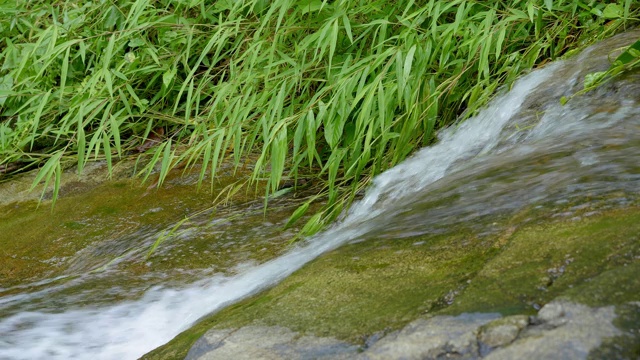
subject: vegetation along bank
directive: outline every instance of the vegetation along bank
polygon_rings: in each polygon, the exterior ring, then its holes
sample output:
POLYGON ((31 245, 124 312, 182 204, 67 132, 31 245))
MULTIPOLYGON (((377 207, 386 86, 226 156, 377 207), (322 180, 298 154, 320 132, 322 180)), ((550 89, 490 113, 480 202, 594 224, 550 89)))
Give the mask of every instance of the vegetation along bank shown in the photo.
MULTIPOLYGON (((244 167, 250 162, 251 177, 243 186, 247 189, 265 189, 267 195, 279 191, 283 182, 300 185, 301 181, 318 197, 328 199, 327 205, 307 222, 303 232, 311 234, 340 213, 373 176, 403 160, 416 149, 432 142, 437 130, 479 110, 501 85, 510 85, 522 72, 638 24, 640 5, 634 1, 501 1, 267 0, 214 1, 181 0, 98 2, 1 0, 0 9, 0 179, 29 169, 40 168, 36 183, 44 181, 58 189, 63 168, 77 164, 80 173, 88 161, 103 160, 110 166, 123 157, 141 157, 138 175, 145 180, 153 173, 160 186, 171 169, 178 168, 199 172, 200 183, 213 181, 222 162, 244 167)), ((310 205, 306 202, 293 214, 292 222, 304 214, 310 205)))

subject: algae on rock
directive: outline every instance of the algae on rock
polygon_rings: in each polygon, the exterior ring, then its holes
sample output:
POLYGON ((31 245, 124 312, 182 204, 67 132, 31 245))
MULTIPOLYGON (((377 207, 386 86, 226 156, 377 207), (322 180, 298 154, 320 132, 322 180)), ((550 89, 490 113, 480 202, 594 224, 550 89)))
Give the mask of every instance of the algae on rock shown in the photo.
POLYGON ((182 357, 193 343, 208 329, 237 329, 246 326, 280 326, 300 333, 323 337, 332 337, 365 347, 368 337, 400 329, 415 318, 470 313, 535 314, 538 308, 559 297, 593 306, 620 305, 639 300, 640 282, 637 275, 640 264, 640 208, 629 208, 610 212, 576 221, 555 221, 540 225, 531 225, 495 238, 495 243, 463 235, 437 236, 391 240, 374 240, 347 245, 331 252, 309 264, 273 288, 216 313, 177 337, 170 343, 148 354, 146 359, 165 359, 182 357))

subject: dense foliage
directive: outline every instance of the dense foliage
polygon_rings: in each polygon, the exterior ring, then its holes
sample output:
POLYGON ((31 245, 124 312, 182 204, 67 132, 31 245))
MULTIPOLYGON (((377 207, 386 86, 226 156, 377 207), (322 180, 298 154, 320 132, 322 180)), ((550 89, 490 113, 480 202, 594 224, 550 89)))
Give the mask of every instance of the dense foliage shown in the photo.
MULTIPOLYGON (((58 184, 64 164, 78 164, 79 171, 91 159, 106 159, 109 166, 123 156, 148 156, 148 161, 140 173, 145 178, 159 167, 159 183, 176 165, 199 169, 201 179, 212 178, 222 161, 242 165, 253 155, 253 182, 266 181, 269 194, 276 191, 283 179, 311 178, 318 194, 328 195, 329 205, 306 226, 309 232, 337 214, 374 175, 405 159, 413 150, 432 141, 435 130, 483 106, 501 84, 509 84, 523 71, 637 23, 640 4, 631 0, 612 2, 585 0, 572 1, 374 0, 175 0, 97 1, 93 2, 0 0, 0 174, 40 167, 38 180, 58 184)), ((303 214, 305 204, 293 217, 303 214)))

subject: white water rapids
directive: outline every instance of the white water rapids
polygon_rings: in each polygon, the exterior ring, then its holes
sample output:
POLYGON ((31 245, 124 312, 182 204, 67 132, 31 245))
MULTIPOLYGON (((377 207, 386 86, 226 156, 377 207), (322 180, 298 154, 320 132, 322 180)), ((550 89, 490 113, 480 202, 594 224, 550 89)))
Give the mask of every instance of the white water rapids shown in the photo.
MULTIPOLYGON (((102 306, 80 306, 52 310, 34 310, 19 312, 0 320, 0 359, 134 359, 167 342, 194 323, 199 318, 280 281, 310 261, 324 253, 379 229, 390 228, 397 223, 390 211, 401 208, 435 182, 451 182, 446 178, 472 166, 485 166, 481 159, 491 156, 517 159, 542 146, 551 148, 556 144, 569 138, 615 126, 616 113, 609 115, 612 121, 584 123, 580 106, 564 109, 558 105, 553 105, 533 128, 528 130, 523 139, 513 139, 505 135, 505 130, 532 92, 558 77, 560 71, 567 71, 565 63, 558 62, 537 70, 518 80, 509 92, 496 98, 486 109, 457 127, 442 132, 436 145, 421 150, 402 164, 378 176, 362 200, 355 204, 341 222, 281 256, 265 263, 242 269, 235 275, 225 276, 219 275, 200 280, 186 287, 177 289, 155 287, 151 289, 140 299, 102 306)), ((573 155, 585 166, 597 165, 599 155, 586 150, 573 155)), ((0 298, 0 305, 29 299, 30 293, 0 298)), ((637 105, 633 106, 619 111, 637 111, 637 105)), ((571 77, 562 81, 569 83, 577 81, 571 77)), ((535 188, 524 190, 536 196, 535 188)), ((557 97, 547 101, 558 102, 557 97)), ((637 177, 630 180, 637 184, 637 177)), ((555 178, 548 181, 563 181, 555 178)))

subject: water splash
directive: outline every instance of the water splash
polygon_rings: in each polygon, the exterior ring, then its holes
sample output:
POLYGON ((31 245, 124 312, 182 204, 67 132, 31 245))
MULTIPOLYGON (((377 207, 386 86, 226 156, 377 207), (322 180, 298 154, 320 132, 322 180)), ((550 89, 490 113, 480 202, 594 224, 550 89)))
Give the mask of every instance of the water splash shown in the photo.
POLYGON ((439 134, 439 143, 434 146, 422 149, 406 161, 380 175, 374 179, 372 188, 368 190, 363 200, 355 206, 351 217, 366 219, 383 211, 389 205, 397 202, 445 176, 453 164, 476 155, 488 152, 496 147, 500 140, 500 134, 507 123, 517 114, 528 95, 541 84, 549 80, 560 67, 560 62, 529 74, 517 81, 511 90, 493 100, 491 105, 482 111, 475 117, 464 122, 459 126, 446 129, 439 134), (372 208, 377 210, 372 214, 372 208))

